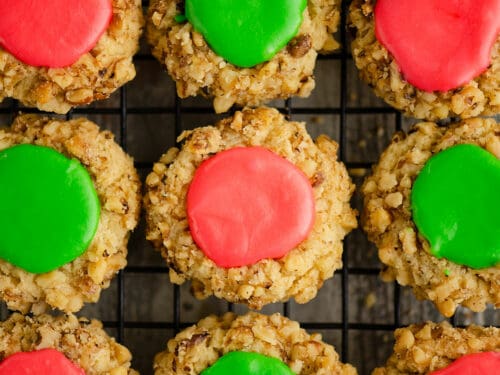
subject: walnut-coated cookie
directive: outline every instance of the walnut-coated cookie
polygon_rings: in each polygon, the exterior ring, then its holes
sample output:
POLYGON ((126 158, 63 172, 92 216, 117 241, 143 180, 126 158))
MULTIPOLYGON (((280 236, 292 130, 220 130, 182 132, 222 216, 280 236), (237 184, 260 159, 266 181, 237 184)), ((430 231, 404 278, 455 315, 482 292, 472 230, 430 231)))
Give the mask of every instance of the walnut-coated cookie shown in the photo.
POLYGON ((315 143, 308 134, 304 123, 287 121, 276 109, 259 108, 242 110, 214 125, 184 132, 178 140, 184 142, 181 150, 172 147, 154 166, 152 173, 146 178, 146 195, 144 200, 147 224, 147 238, 160 250, 170 269, 170 280, 178 285, 192 279, 192 291, 197 298, 204 298, 213 294, 228 301, 247 304, 252 308, 260 309, 266 304, 279 301, 285 301, 293 296, 298 303, 305 303, 313 298, 325 280, 333 276, 333 271, 341 267, 342 241, 347 233, 357 226, 355 211, 350 207, 349 202, 354 187, 343 164, 337 161, 337 144, 326 136, 319 136, 315 143), (260 146, 268 149, 292 163, 302 171, 310 182, 315 203, 315 223, 307 238, 280 259, 264 259, 250 266, 227 268, 219 267, 203 253, 192 238, 188 222, 186 205, 188 188, 198 167, 202 162, 215 154, 239 146, 260 146))
POLYGON ((485 328, 473 325, 466 328, 455 328, 446 322, 436 323, 428 322, 424 324, 413 325, 395 330, 394 350, 384 367, 376 368, 371 375, 428 374, 433 371, 445 368, 455 360, 467 354, 486 352, 500 352, 500 329, 492 327, 485 328))
POLYGON ((308 334, 305 330, 301 329, 298 323, 278 314, 267 316, 252 312, 242 316, 238 316, 232 313, 227 313, 221 317, 211 316, 201 320, 197 324, 186 329, 168 342, 166 350, 156 355, 154 363, 155 375, 171 375, 175 374, 196 375, 213 364, 224 354, 235 351, 255 352, 282 360, 296 375, 317 374, 333 374, 356 375, 356 371, 351 365, 341 363, 337 354, 332 346, 322 342, 320 334, 308 334))
POLYGON ((431 300, 443 315, 451 316, 459 304, 469 308, 474 311, 484 311, 488 302, 498 308, 500 304, 500 267, 494 267, 475 269, 456 264, 444 258, 439 259, 430 253, 430 244, 419 232, 412 218, 410 197, 414 181, 430 157, 441 151, 458 144, 470 144, 477 145, 500 159, 500 125, 492 119, 476 119, 465 120, 447 127, 440 127, 434 123, 426 122, 417 124, 408 135, 400 132, 393 137, 392 142, 382 155, 371 176, 367 178, 362 187, 364 198, 363 227, 371 241, 378 246, 380 260, 386 265, 381 275, 385 281, 397 280, 400 284, 411 286, 418 298, 431 300))
POLYGON ((127 244, 130 233, 137 225, 140 206, 140 182, 132 160, 113 139, 113 134, 108 131, 101 131, 97 125, 83 118, 66 121, 62 121, 34 115, 23 115, 16 118, 11 127, 0 130, 0 151, 19 144, 31 144, 53 148, 67 157, 77 159, 88 171, 101 205, 99 222, 95 236, 85 252, 73 261, 47 273, 36 274, 30 273, 0 259, 0 298, 5 301, 10 309, 26 313, 30 311, 39 313, 51 308, 57 308, 66 312, 74 312, 80 310, 84 302, 97 302, 101 290, 108 287, 113 276, 126 265, 127 244))
POLYGON ((128 349, 118 343, 103 330, 102 323, 96 320, 88 320, 84 318, 78 318, 72 315, 64 315, 56 317, 45 314, 33 317, 25 316, 15 312, 5 321, 0 323, 0 361, 11 355, 20 352, 28 352, 51 348, 60 352, 85 371, 86 375, 137 375, 138 373, 130 368, 132 357, 128 349))
POLYGON ((147 36, 154 55, 168 71, 176 83, 178 95, 182 98, 198 95, 213 98, 213 105, 217 113, 225 112, 234 104, 241 106, 257 106, 273 99, 288 98, 292 96, 307 97, 315 86, 313 72, 318 52, 327 53, 337 49, 339 44, 332 38, 340 19, 340 1, 336 0, 331 1, 321 0, 307 1, 307 7, 303 14, 303 20, 297 35, 284 48, 268 61, 249 68, 240 68, 227 62, 210 48, 201 34, 195 31, 190 23, 179 23, 174 19, 184 7, 184 0, 152 0, 149 9, 147 19, 147 36))
POLYGON ((72 107, 91 103, 96 100, 106 99, 118 88, 135 77, 135 68, 132 61, 132 57, 138 49, 138 43, 144 23, 141 0, 112 0, 112 20, 105 32, 100 38, 92 50, 80 57, 78 61, 65 68, 51 68, 30 66, 18 60, 4 49, 0 48, 0 101, 8 97, 17 99, 27 106, 32 106, 44 111, 60 113, 67 113, 72 107))
POLYGON ((361 78, 373 88, 376 94, 389 104, 410 116, 433 121, 450 117, 468 118, 483 115, 492 115, 500 112, 500 37, 492 48, 491 63, 487 70, 471 81, 458 88, 443 92, 426 92, 415 87, 405 80, 394 58, 378 40, 375 33, 374 8, 377 0, 354 0, 350 6, 349 23, 355 33, 355 37, 352 43, 352 54, 361 78))

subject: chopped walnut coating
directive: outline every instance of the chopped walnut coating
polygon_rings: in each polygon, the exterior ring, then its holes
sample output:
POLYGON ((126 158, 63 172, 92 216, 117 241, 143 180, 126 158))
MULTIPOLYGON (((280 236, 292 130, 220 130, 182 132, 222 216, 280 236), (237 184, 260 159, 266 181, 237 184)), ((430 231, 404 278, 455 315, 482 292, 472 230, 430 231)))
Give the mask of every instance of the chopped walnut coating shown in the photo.
POLYGON ((428 322, 424 324, 412 325, 405 328, 397 329, 394 334, 395 338, 394 352, 388 360, 385 366, 374 370, 371 375, 382 375, 427 374, 446 367, 454 361, 464 355, 481 352, 500 351, 500 329, 492 327, 485 328, 473 325, 466 328, 454 328, 448 322, 436 323, 428 322))
POLYGON ((239 317, 232 313, 228 313, 221 317, 211 316, 202 320, 195 325, 184 330, 168 342, 166 350, 156 355, 154 363, 155 375, 197 375, 217 361, 223 355, 232 351, 245 351, 254 352, 277 358, 286 363, 296 375, 357 375, 356 371, 351 365, 341 363, 337 354, 332 346, 321 341, 321 335, 317 334, 310 335, 300 327, 298 323, 276 314, 267 316, 256 313, 250 313, 239 317))
POLYGON ((108 287, 113 276, 126 265, 127 245, 129 234, 137 225, 140 206, 140 182, 132 160, 114 140, 113 134, 108 131, 100 131, 97 125, 83 118, 72 120, 66 122, 33 115, 18 116, 10 128, 0 130, 0 150, 19 144, 28 143, 50 147, 69 157, 79 160, 89 173, 93 182, 101 204, 101 212, 97 231, 91 243, 85 252, 73 261, 53 271, 42 274, 32 274, 0 259, 0 298, 5 301, 10 309, 26 313, 30 311, 40 313, 52 307, 68 312, 74 312, 80 310, 84 302, 94 302, 98 300, 101 290, 108 287))
POLYGON ((474 311, 484 311, 488 302, 500 308, 500 266, 481 269, 474 269, 456 264, 445 259, 438 259, 429 252, 430 246, 427 240, 419 233, 412 219, 410 196, 413 182, 429 158, 440 151, 455 145, 465 143, 476 144, 500 158, 500 125, 492 119, 468 119, 445 128, 430 122, 419 123, 407 134, 397 133, 373 170, 373 174, 366 179, 362 187, 364 198, 363 227, 371 241, 377 245, 380 259, 385 266, 382 276, 385 281, 397 280, 400 284, 411 286, 419 299, 428 299, 434 302, 441 313, 446 316, 451 316, 459 304, 467 307, 474 311))
POLYGON ((266 108, 244 110, 214 125, 184 132, 178 140, 184 142, 181 150, 172 148, 153 166, 153 170, 146 180, 145 204, 147 225, 147 238, 160 250, 170 269, 170 280, 178 285, 192 279, 192 289, 196 297, 203 298, 213 294, 229 301, 247 304, 258 309, 269 303, 288 300, 292 296, 301 304, 313 299, 324 280, 333 276, 334 271, 341 267, 342 241, 345 235, 357 226, 355 212, 350 208, 349 201, 354 188, 343 164, 337 161, 337 144, 325 136, 320 136, 315 143, 308 134, 303 123, 288 122, 277 110, 266 108), (220 268, 202 252, 191 237, 186 212, 186 194, 197 167, 214 153, 238 146, 260 146, 268 148, 297 166, 309 179, 313 188, 316 210, 315 223, 309 237, 280 259, 264 259, 252 265, 232 268, 220 268))
POLYGON ((492 48, 491 64, 487 70, 470 82, 459 88, 444 92, 427 92, 417 89, 405 80, 393 57, 378 41, 375 34, 374 7, 377 0, 354 0, 350 6, 349 23, 355 34, 352 44, 352 53, 361 78, 373 88, 376 94, 388 103, 406 114, 420 119, 435 120, 451 117, 469 118, 482 115, 492 115, 500 113, 500 36, 492 48))
POLYGON ((315 86, 313 71, 318 52, 329 53, 339 47, 333 36, 340 19, 340 0, 309 0, 303 15, 303 21, 296 37, 270 60, 251 68, 239 68, 227 62, 213 51, 200 33, 196 32, 190 23, 178 23, 175 19, 176 15, 182 14, 183 1, 175 0, 152 0, 148 12, 147 35, 153 54, 168 71, 177 84, 177 93, 182 98, 198 95, 202 95, 213 99, 214 110, 219 113, 228 111, 233 104, 241 106, 256 106, 273 99, 288 98, 292 96, 307 97, 315 86))
POLYGON ((101 37, 94 48, 69 67, 61 68, 32 67, 21 62, 0 47, 0 102, 8 96, 20 100, 24 105, 36 107, 44 111, 60 113, 67 113, 72 107, 87 104, 95 100, 101 100, 107 98, 118 88, 135 77, 135 70, 132 59, 139 46, 139 38, 142 32, 143 20, 141 0, 112 0, 113 14, 112 20, 106 31, 101 37))
POLYGON ((289 43, 287 47, 289 54, 295 58, 299 58, 305 55, 312 47, 312 39, 310 35, 300 35, 295 38, 291 41, 289 43))
POLYGON ((96 320, 88 320, 84 318, 78 318, 72 315, 54 317, 45 314, 34 317, 24 316, 15 312, 5 321, 0 323, 0 361, 17 352, 26 352, 50 348, 57 350, 63 354, 74 363, 84 370, 86 375, 138 375, 137 371, 130 369, 132 357, 128 349, 119 344, 104 331, 100 322, 96 320))

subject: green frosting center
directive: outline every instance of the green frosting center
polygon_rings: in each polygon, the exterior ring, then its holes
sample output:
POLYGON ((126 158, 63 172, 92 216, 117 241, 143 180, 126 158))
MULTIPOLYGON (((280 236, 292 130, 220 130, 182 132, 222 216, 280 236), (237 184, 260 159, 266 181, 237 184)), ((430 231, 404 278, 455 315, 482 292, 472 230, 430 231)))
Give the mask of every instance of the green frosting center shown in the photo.
POLYGON ((86 169, 77 161, 66 157, 50 148, 26 144, 19 145, 0 151, 0 226, 2 233, 0 237, 0 257, 14 265, 32 273, 43 273, 51 271, 75 259, 87 249, 96 232, 100 214, 100 203, 91 179, 86 169))
POLYGON ((280 360, 275 358, 266 356, 258 353, 244 352, 237 351, 233 352, 230 352, 219 358, 217 362, 207 369, 201 372, 201 375, 232 375, 236 374, 241 375, 294 375, 294 374, 287 365, 280 360))
POLYGON ((476 145, 465 144, 452 147, 437 154, 430 158, 414 182, 411 197, 411 205, 413 213, 413 219, 420 233, 430 242, 432 254, 439 258, 445 258, 455 263, 477 269, 495 266, 500 263, 500 160, 490 153, 476 145))
POLYGON ((302 14, 306 6, 307 0, 186 0, 185 5, 186 17, 196 30, 202 34, 207 42, 216 53, 227 61, 239 67, 252 67, 258 64, 269 60, 289 42, 297 33, 302 22, 302 14))

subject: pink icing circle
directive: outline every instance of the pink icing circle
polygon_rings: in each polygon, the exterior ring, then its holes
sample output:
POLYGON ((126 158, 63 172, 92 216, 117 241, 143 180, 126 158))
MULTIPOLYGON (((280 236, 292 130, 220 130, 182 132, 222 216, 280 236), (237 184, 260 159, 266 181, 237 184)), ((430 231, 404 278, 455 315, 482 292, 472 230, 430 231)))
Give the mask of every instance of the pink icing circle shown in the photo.
POLYGON ((227 268, 251 265, 263 259, 281 258, 306 238, 313 226, 315 215, 315 205, 311 184, 302 171, 285 159, 262 147, 238 147, 220 153, 205 161, 198 168, 187 193, 187 214, 192 237, 207 257, 214 261, 218 266, 227 268))
POLYGON ((377 39, 394 57, 405 79, 414 86, 425 91, 447 91, 461 86, 469 82, 486 70, 490 64, 492 48, 500 32, 500 0, 377 0, 375 7, 375 30, 377 39))
POLYGON ((112 7, 111 0, 17 0, 0 0, 0 45, 19 60, 31 66, 35 66, 55 68, 65 67, 73 64, 84 54, 91 50, 108 27, 112 17, 112 7))
POLYGON ((73 363, 60 352, 54 349, 49 348, 28 352, 18 352, 8 357, 0 363, 0 375, 31 375, 35 374, 40 375, 85 375, 85 371, 75 364, 73 363))

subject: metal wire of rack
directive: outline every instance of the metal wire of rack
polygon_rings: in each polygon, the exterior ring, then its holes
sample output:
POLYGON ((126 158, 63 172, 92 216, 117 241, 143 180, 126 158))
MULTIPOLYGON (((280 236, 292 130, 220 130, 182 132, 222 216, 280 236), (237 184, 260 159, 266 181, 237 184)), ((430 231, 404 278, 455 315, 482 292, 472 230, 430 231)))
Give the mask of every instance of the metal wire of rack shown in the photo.
MULTIPOLYGON (((310 331, 320 331, 328 342, 335 346, 343 361, 350 362, 357 367, 360 374, 369 374, 374 367, 383 363, 391 351, 393 330, 403 325, 424 320, 443 320, 429 303, 417 302, 409 291, 394 284, 385 284, 377 278, 380 268, 375 251, 358 228, 344 241, 343 268, 335 273, 333 280, 327 281, 316 299, 303 306, 290 302, 274 305, 264 309, 265 314, 276 311, 301 322, 302 327, 310 331)), ((133 366, 144 374, 152 374, 152 361, 154 354, 164 349, 167 340, 184 327, 188 326, 210 313, 221 313, 225 311, 245 312, 245 308, 218 300, 196 301, 190 296, 187 287, 171 285, 168 280, 168 270, 160 258, 145 241, 143 223, 133 235, 129 244, 129 265, 117 275, 109 290, 104 292, 98 304, 85 307, 79 315, 103 320, 106 329, 131 350, 134 357, 133 366)), ((374 97, 369 88, 359 81, 349 51, 349 35, 346 25, 346 16, 350 1, 343 1, 339 36, 342 47, 339 53, 319 57, 317 77, 319 94, 313 94, 311 99, 278 101, 271 104, 294 120, 306 120, 312 135, 325 132, 339 142, 339 158, 345 163, 358 186, 383 148, 387 145, 393 132, 407 128, 412 122, 374 97), (324 97, 331 93, 333 99, 324 97)), ((138 70, 137 78, 106 101, 82 108, 73 109, 66 117, 86 116, 114 132, 118 141, 136 159, 136 166, 143 178, 162 153, 175 144, 175 140, 182 131, 191 127, 207 125, 216 118, 209 102, 202 99, 181 100, 176 96, 173 84, 145 46, 135 59, 138 70)), ((455 324, 477 323, 498 325, 499 317, 493 310, 479 315, 460 310, 451 320, 455 324)), ((37 110, 20 106, 16 101, 6 100, 0 107, 0 119, 6 124, 19 112, 37 112, 37 110)), ((352 200, 359 209, 360 200, 358 195, 352 200)), ((148 2, 142 1, 145 8, 148 2)))

